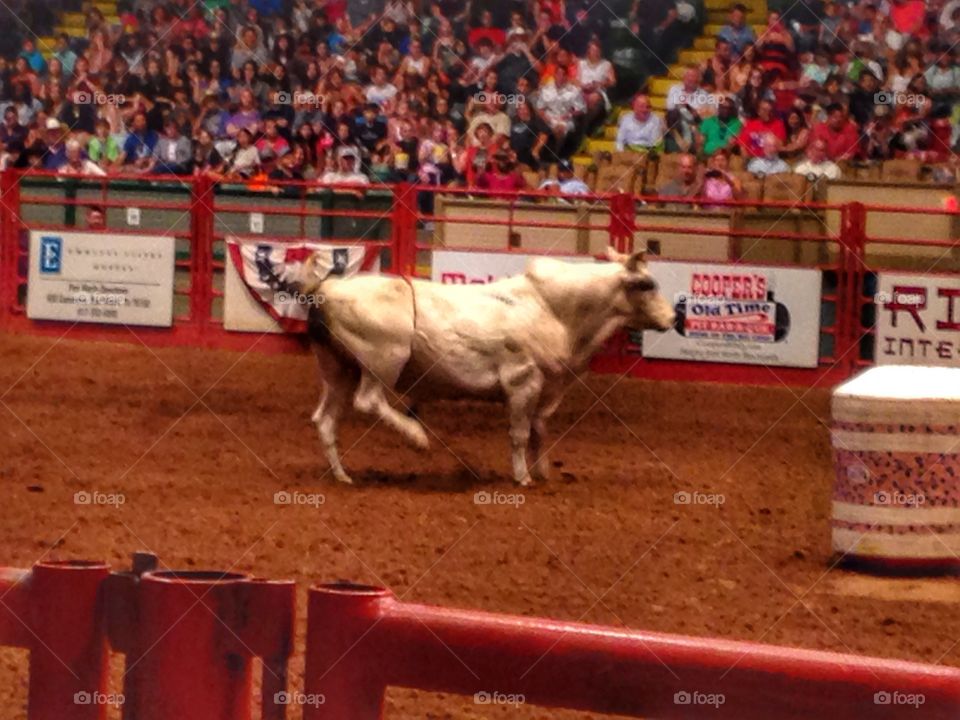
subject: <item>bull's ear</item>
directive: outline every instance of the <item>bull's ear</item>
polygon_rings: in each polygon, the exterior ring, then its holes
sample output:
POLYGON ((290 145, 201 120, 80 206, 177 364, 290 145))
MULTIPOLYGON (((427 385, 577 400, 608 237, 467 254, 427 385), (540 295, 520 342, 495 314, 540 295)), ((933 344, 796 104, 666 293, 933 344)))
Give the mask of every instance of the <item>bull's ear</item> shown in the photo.
POLYGON ((619 252, 612 246, 608 246, 606 250, 606 255, 609 261, 622 264, 627 264, 629 257, 619 252))
POLYGON ((645 251, 641 250, 641 251, 634 253, 626 260, 625 265, 626 269, 630 272, 636 272, 641 266, 645 264, 645 251))

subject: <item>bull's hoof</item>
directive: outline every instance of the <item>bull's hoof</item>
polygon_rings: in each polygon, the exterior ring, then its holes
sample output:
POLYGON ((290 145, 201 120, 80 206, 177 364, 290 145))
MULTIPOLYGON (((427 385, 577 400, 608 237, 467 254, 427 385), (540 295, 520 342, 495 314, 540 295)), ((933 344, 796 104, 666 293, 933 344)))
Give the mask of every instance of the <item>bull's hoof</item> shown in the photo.
POLYGON ((534 483, 533 478, 529 475, 524 477, 516 480, 517 484, 522 487, 531 487, 534 483))
POLYGON ((429 449, 430 445, 429 439, 425 431, 420 427, 418 427, 408 436, 410 441, 417 449, 424 450, 429 449))
POLYGON ((531 470, 531 475, 536 481, 547 482, 551 480, 552 472, 548 463, 537 463, 531 470))
POLYGON ((334 477, 338 482, 349 485, 354 485, 352 478, 344 472, 340 472, 334 473, 334 477))

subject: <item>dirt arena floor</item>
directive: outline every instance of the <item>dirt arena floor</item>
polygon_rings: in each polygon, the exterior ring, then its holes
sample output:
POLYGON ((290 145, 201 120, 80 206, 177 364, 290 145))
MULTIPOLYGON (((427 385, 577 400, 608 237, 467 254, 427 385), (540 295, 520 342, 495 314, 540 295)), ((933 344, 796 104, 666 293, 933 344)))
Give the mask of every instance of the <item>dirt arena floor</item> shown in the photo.
MULTIPOLYGON (((39 559, 103 558, 122 569, 134 550, 153 550, 166 568, 227 569, 299 581, 302 605, 308 583, 341 579, 387 585, 407 600, 697 635, 722 637, 960 665, 960 591, 956 580, 878 580, 831 568, 828 510, 832 491, 827 392, 671 383, 592 377, 572 391, 556 416, 555 479, 524 492, 522 506, 476 505, 477 491, 512 493, 505 419, 499 409, 466 403, 423 406, 422 418, 430 429, 434 450, 423 456, 382 427, 351 416, 340 433, 346 468, 359 480, 354 488, 331 482, 309 417, 318 396, 314 366, 310 357, 197 351, 0 336, 0 565, 28 566, 39 559), (124 494, 121 507, 77 506, 73 494, 80 491, 124 494), (317 507, 274 505, 275 492, 323 493, 325 502, 317 507), (681 492, 723 495, 723 505, 682 505, 673 498, 681 492)), ((390 690, 388 717, 444 719, 503 717, 508 708, 476 706, 471 699, 390 690)), ((7 649, 0 654, 0 720, 25 718, 25 654, 7 649)), ((586 715, 523 707, 508 713, 515 718, 582 718, 586 715)), ((300 677, 303 654, 297 654, 292 676, 300 677)))

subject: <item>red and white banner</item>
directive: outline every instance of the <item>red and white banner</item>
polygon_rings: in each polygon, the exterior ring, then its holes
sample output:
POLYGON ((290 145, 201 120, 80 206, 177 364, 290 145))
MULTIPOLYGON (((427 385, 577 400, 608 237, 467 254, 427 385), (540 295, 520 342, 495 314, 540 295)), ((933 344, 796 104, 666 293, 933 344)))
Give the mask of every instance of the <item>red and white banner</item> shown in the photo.
POLYGON ((290 243, 277 241, 239 240, 230 238, 227 242, 229 260, 227 264, 224 297, 224 325, 227 330, 245 332, 306 333, 308 313, 312 305, 309 298, 293 289, 293 284, 304 280, 304 264, 311 255, 316 255, 315 273, 320 277, 331 276, 349 276, 372 268, 379 256, 378 248, 369 253, 364 246, 339 246, 315 242, 290 243))

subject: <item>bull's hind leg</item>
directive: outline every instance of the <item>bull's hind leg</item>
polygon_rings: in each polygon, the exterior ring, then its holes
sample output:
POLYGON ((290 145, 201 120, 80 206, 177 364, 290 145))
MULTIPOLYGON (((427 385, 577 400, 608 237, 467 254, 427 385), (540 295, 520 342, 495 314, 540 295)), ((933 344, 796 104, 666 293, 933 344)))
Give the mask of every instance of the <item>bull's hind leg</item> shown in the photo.
POLYGON ((510 417, 510 435, 512 451, 512 463, 515 481, 522 486, 530 485, 532 481, 528 470, 527 455, 534 415, 541 394, 543 378, 538 369, 533 364, 501 369, 501 383, 507 395, 507 401, 510 417))
MULTIPOLYGON (((362 374, 359 387, 354 398, 354 406, 358 411, 376 416, 382 420, 387 426, 398 432, 413 445, 420 449, 427 449, 429 445, 428 437, 421 423, 391 407, 385 395, 383 378, 378 379, 365 370, 362 374)), ((396 382, 396 378, 392 378, 391 386, 396 382)))
MULTIPOLYGON (((559 405, 562 396, 558 393, 550 393, 550 399, 546 401, 542 400, 532 423, 530 443, 530 450, 533 462, 531 469, 531 474, 535 479, 544 481, 549 480, 552 472, 549 456, 547 422, 554 413, 559 405)), ((545 395, 549 394, 545 391, 545 395)))
POLYGON ((355 382, 355 377, 324 349, 315 349, 320 364, 322 388, 319 405, 311 418, 317 427, 319 436, 332 473, 337 480, 352 485, 352 480, 343 467, 338 454, 336 433, 341 414, 355 382))

